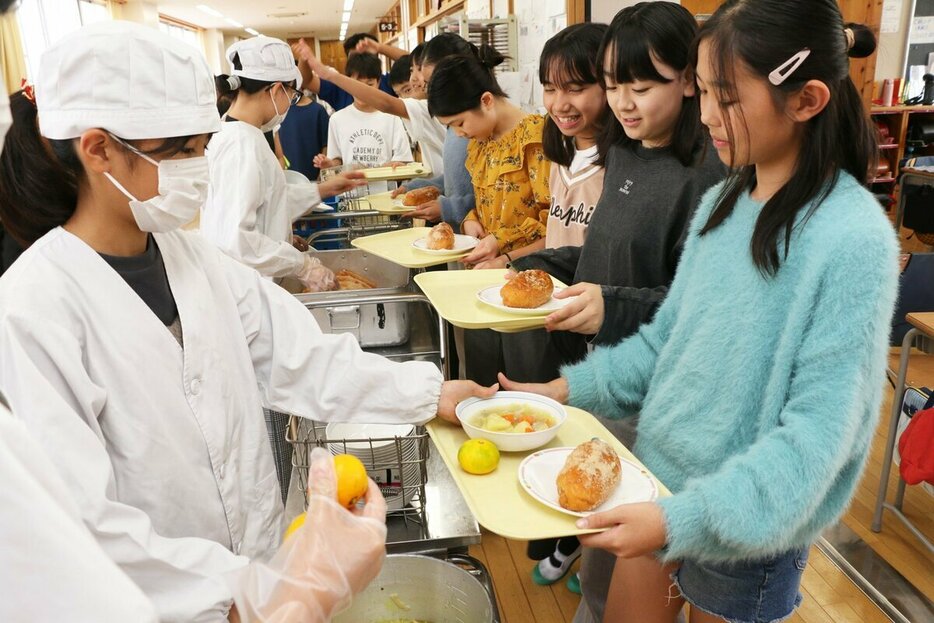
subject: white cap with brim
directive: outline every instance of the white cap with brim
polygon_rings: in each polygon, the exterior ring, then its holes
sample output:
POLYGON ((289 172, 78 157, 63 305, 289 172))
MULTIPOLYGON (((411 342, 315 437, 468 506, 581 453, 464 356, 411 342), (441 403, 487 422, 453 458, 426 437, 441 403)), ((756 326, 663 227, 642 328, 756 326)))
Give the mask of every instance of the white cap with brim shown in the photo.
POLYGON ((297 89, 301 88, 302 79, 290 47, 284 42, 278 39, 261 35, 248 39, 239 41, 230 46, 226 52, 226 57, 231 66, 231 75, 267 82, 278 82, 291 83, 297 89), (239 55, 240 69, 233 69, 233 59, 235 55, 239 55))
POLYGON ((35 87, 40 133, 50 139, 72 139, 93 128, 102 128, 121 138, 132 140, 164 138, 212 133, 220 130, 213 75, 202 53, 193 47, 151 27, 124 21, 108 21, 86 26, 60 39, 43 54, 35 87))

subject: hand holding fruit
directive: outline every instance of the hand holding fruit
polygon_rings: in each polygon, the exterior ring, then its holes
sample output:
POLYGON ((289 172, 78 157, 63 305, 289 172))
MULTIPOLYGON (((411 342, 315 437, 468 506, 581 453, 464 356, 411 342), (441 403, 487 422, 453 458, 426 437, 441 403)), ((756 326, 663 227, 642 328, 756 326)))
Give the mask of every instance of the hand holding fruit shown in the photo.
POLYGON ((363 589, 378 574, 385 556, 386 527, 385 522, 386 504, 375 483, 366 477, 365 469, 358 459, 351 456, 333 457, 323 448, 314 448, 309 456, 308 520, 297 519, 288 539, 269 562, 255 561, 227 577, 242 622, 268 621, 284 613, 302 613, 302 620, 326 621, 349 604, 353 595, 363 589), (366 503, 361 509, 357 503, 362 496, 366 503))

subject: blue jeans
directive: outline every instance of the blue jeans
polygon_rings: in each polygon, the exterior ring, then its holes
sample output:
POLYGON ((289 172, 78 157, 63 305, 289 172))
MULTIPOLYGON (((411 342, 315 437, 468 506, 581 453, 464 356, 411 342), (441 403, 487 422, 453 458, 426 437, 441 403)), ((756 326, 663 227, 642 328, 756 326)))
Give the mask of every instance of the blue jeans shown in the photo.
POLYGON ((732 623, 774 623, 789 618, 801 601, 799 590, 802 574, 807 562, 809 548, 789 551, 764 560, 720 563, 700 563, 693 561, 684 561, 678 570, 672 574, 672 579, 677 585, 683 597, 694 607, 732 623))

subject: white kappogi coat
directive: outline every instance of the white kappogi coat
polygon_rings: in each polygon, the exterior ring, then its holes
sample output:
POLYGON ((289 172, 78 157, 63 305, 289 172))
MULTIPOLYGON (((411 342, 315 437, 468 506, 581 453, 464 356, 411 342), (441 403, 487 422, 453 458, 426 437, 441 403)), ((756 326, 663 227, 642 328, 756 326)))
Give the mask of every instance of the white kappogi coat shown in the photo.
POLYGON ((210 168, 211 188, 200 218, 201 234, 230 256, 257 270, 266 277, 283 277, 297 274, 303 266, 305 255, 292 246, 292 223, 321 201, 316 184, 295 171, 283 171, 259 128, 243 122, 222 122, 221 131, 212 136, 206 151, 210 168))
POLYGON ((230 593, 218 575, 247 563, 246 557, 268 557, 281 541, 282 506, 261 406, 326 421, 424 422, 435 415, 442 379, 435 365, 423 362, 395 363, 360 350, 352 336, 323 335, 309 312, 289 294, 254 271, 225 256, 193 233, 155 234, 181 320, 184 349, 126 282, 81 240, 59 227, 34 243, 0 280, 0 389, 45 448, 76 497, 85 521, 104 549, 155 603, 161 620, 186 621, 217 620, 230 604, 230 593))
POLYGON ((115 623, 153 623, 157 620, 153 607, 139 589, 109 559, 83 524, 73 496, 57 472, 51 459, 42 449, 23 423, 0 404, 0 563, 0 584, 3 588, 3 597, 0 601, 0 620, 14 622, 67 620, 76 622, 115 623))

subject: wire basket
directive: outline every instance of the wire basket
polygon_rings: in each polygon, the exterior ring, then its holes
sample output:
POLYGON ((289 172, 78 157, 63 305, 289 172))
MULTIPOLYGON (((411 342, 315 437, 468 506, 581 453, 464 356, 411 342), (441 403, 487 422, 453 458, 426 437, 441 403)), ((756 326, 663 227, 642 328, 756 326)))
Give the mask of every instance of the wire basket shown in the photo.
MULTIPOLYGON (((347 230, 347 239, 351 240, 358 237, 400 229, 404 223, 400 218, 387 215, 375 215, 371 216, 358 216, 344 220, 343 225, 347 230)), ((351 189, 337 196, 337 203, 336 212, 352 212, 370 210, 370 206, 366 198, 371 193, 368 184, 351 189)), ((324 181, 343 172, 360 170, 364 167, 356 163, 352 163, 321 169, 319 180, 324 181)))
POLYGON ((429 438, 423 426, 415 427, 410 435, 375 438, 327 438, 326 424, 295 416, 291 416, 286 439, 293 447, 292 464, 296 469, 307 509, 307 493, 310 451, 315 447, 321 447, 335 454, 352 454, 362 461, 369 475, 378 485, 387 502, 388 509, 387 516, 401 517, 425 525, 425 486, 428 478, 427 463, 429 452, 429 438))

